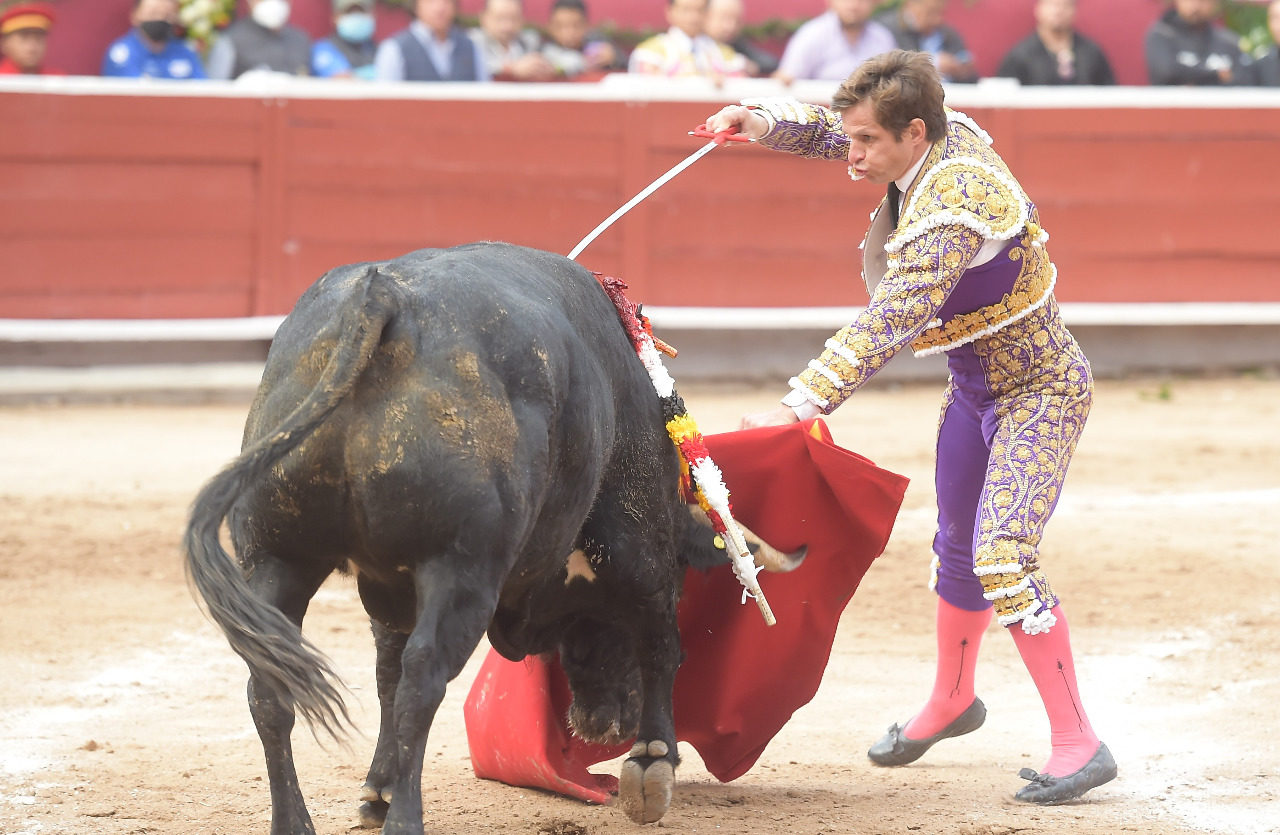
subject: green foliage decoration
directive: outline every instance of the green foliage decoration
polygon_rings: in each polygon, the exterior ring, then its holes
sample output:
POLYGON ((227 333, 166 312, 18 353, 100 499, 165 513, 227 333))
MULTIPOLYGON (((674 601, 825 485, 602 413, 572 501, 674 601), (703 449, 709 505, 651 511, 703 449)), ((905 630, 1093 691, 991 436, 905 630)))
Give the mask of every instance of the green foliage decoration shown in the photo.
POLYGON ((1267 3, 1237 2, 1224 3, 1224 23, 1232 30, 1240 35, 1240 47, 1246 54, 1258 57, 1274 44, 1267 23, 1267 3))
POLYGON ((207 46, 214 34, 230 23, 234 16, 236 4, 236 0, 179 0, 179 19, 187 34, 187 38, 200 47, 207 46))

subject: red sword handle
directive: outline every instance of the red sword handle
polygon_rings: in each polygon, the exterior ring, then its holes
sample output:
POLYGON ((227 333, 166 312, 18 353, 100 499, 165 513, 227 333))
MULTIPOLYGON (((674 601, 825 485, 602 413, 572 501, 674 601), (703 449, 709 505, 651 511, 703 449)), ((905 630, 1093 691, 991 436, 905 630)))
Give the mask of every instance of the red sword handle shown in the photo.
POLYGON ((753 141, 746 135, 738 132, 736 128, 731 128, 727 130, 718 132, 711 132, 704 122, 691 131, 689 131, 689 135, 698 137, 711 139, 719 145, 724 145, 726 141, 747 142, 753 141))

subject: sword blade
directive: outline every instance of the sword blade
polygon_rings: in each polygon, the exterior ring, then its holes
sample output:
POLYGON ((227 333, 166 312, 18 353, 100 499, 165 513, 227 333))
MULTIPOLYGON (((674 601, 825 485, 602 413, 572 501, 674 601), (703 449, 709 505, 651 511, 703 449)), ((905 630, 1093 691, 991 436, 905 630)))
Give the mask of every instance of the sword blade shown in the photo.
POLYGON ((603 232, 635 206, 691 165, 716 147, 719 143, 713 140, 686 158, 656 179, 607 218, 575 246, 567 257, 573 261, 583 250, 603 232))

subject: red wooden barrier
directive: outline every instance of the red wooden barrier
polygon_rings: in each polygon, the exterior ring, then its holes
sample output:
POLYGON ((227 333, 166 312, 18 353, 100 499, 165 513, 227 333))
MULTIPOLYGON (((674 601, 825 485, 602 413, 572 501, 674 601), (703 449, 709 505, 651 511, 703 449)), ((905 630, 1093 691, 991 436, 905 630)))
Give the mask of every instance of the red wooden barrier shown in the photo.
MULTIPOLYGON (((735 93, 693 100, 654 100, 541 87, 493 87, 485 100, 438 99, 430 86, 381 98, 333 98, 352 86, 291 88, 290 95, 234 93, 228 84, 191 97, 157 84, 158 95, 129 95, 123 83, 69 80, 59 85, 0 89, 0 318, 188 318, 283 314, 307 285, 333 265, 480 239, 500 239, 565 253, 615 208, 700 144, 684 133, 735 93)), ((1157 96, 1137 107, 1132 90, 1089 109, 1054 95, 1014 90, 959 105, 984 125, 1042 210, 1065 301, 1278 301, 1280 242, 1270 223, 1280 205, 1280 94, 1238 90, 1235 108, 1157 96)), ((874 186, 850 184, 842 164, 805 161, 756 147, 717 149, 625 217, 579 256, 583 265, 625 278, 640 301, 659 306, 836 306, 861 304, 857 244, 880 193, 874 186)))

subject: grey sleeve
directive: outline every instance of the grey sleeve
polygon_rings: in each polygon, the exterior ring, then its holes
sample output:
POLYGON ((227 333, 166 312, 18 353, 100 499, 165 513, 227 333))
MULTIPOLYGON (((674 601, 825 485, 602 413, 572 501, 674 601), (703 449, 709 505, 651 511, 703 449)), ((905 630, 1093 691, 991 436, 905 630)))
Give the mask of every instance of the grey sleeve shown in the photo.
POLYGON ((403 56, 398 43, 389 38, 381 43, 376 51, 374 65, 376 79, 380 81, 403 81, 405 77, 405 70, 403 56))
POLYGON ((211 46, 206 66, 206 73, 210 79, 231 80, 235 61, 235 49, 229 37, 221 36, 211 46))

